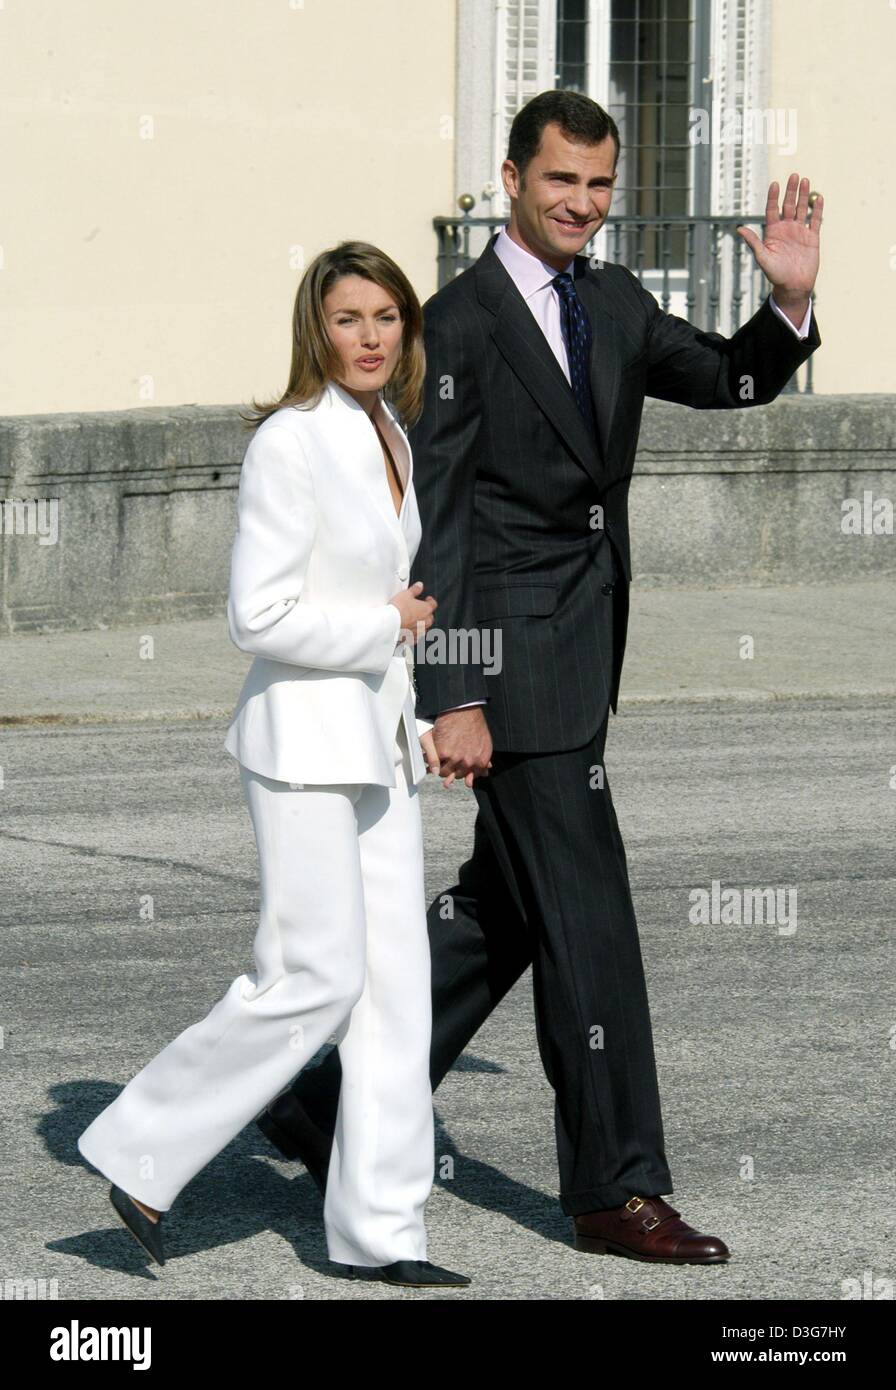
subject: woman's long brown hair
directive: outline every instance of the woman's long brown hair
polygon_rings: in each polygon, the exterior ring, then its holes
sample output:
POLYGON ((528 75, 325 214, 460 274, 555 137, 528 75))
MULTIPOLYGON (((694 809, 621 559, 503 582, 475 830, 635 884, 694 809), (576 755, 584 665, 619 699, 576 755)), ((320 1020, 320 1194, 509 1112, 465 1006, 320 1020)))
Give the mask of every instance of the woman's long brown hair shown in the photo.
POLYGON ((249 410, 240 414, 248 427, 255 428, 279 408, 288 406, 311 407, 317 403, 328 382, 337 378, 343 366, 328 333, 323 301, 334 284, 345 275, 357 275, 376 284, 391 295, 397 305, 403 325, 401 353, 395 369, 382 393, 406 429, 419 418, 422 408, 425 361, 422 337, 422 310, 409 278, 389 256, 368 242, 347 241, 318 254, 306 268, 296 292, 292 325, 292 357, 287 387, 279 400, 268 402, 251 401, 249 410))

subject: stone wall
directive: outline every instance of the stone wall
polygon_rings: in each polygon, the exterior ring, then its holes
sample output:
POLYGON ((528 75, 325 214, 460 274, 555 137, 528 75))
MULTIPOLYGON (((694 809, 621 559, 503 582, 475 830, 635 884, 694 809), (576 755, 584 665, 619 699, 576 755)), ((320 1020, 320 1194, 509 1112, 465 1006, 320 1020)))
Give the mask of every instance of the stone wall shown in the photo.
MULTIPOLYGON (((0 633, 89 627, 220 613, 225 605, 240 464, 250 435, 234 407, 183 406, 114 412, 10 417, 0 420, 0 633)), ((630 494, 634 578, 644 585, 712 587, 827 581, 896 574, 896 545, 880 499, 896 500, 896 398, 888 396, 788 396, 762 408, 733 412, 698 412, 648 399, 645 406, 637 465, 630 494), (842 528, 843 502, 852 498, 868 534, 846 534, 842 528)))

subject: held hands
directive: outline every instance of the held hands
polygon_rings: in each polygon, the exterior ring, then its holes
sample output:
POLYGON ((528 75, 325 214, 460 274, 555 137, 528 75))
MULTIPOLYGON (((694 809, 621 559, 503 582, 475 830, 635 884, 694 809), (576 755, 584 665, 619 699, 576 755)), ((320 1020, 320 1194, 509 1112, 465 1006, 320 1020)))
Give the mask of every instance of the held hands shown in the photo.
POLYGON ((747 243, 757 264, 773 285, 775 302, 797 326, 804 316, 819 268, 819 236, 824 206, 823 196, 819 194, 809 215, 809 180, 793 172, 788 179, 781 212, 778 207, 779 184, 773 181, 769 186, 762 240, 751 228, 737 227, 738 235, 747 243))
MULTIPOLYGON (((430 773, 443 776, 443 786, 450 787, 458 777, 471 789, 474 777, 487 775, 491 764, 492 742, 481 706, 439 714, 433 728, 420 736, 420 744, 430 773)), ((393 595, 389 602, 398 608, 401 618, 401 637, 417 642, 432 625, 434 612, 438 605, 434 597, 421 598, 422 581, 417 581, 412 586, 393 595)))
POLYGON ((482 707, 478 706, 444 713, 438 716, 432 730, 422 735, 420 741, 430 772, 443 777, 443 787, 449 788, 458 777, 471 789, 474 777, 487 775, 491 766, 492 742, 482 707))

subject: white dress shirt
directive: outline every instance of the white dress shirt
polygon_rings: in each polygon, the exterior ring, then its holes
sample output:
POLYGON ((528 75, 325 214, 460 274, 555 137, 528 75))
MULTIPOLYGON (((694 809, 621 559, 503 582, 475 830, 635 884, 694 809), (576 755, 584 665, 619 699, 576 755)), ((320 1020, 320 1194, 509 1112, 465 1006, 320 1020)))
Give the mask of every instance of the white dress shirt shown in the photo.
MULTIPOLYGON (((498 233, 493 249, 517 287, 549 344, 567 380, 570 381, 567 352, 562 333, 559 296, 552 282, 560 272, 521 246, 508 235, 503 226, 498 233)), ((811 322, 811 301, 800 328, 796 328, 770 296, 772 311, 802 340, 808 336, 811 322)), ((451 708, 458 709, 482 705, 484 701, 479 700, 451 708)), ((574 262, 572 257, 565 269, 571 275, 574 262)))

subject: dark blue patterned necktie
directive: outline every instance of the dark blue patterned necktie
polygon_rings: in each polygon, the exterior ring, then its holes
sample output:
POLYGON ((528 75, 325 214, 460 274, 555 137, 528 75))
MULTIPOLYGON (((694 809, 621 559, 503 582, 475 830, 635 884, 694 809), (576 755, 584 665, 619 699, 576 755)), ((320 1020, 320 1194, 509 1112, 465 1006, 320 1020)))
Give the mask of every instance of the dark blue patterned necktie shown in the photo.
POLYGON ((571 275, 567 272, 561 272, 551 281, 558 292, 562 333, 567 351, 572 389, 582 415, 590 430, 594 430, 595 426, 589 375, 589 367, 592 343, 592 329, 586 312, 576 292, 571 275))

